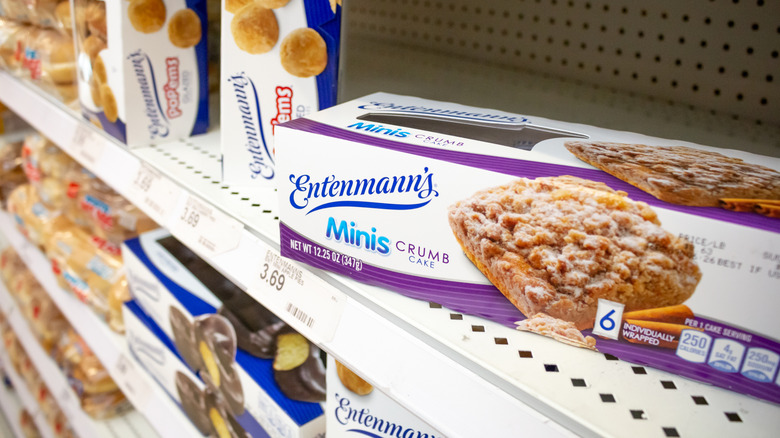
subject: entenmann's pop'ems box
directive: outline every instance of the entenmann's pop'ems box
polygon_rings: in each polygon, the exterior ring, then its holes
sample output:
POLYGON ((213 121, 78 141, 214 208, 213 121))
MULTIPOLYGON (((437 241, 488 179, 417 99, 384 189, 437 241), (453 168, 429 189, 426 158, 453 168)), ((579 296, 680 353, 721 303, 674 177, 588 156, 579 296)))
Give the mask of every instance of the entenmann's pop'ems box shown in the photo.
POLYGON ((780 402, 780 327, 777 323, 780 283, 780 160, 734 150, 721 150, 696 144, 379 92, 277 127, 278 184, 282 255, 365 282, 519 328, 776 402, 780 402))
MULTIPOLYGON (((138 307, 154 325, 162 342, 170 346, 201 381, 185 387, 204 387, 204 402, 196 405, 181 406, 196 412, 204 409, 208 422, 198 423, 198 415, 189 416, 206 436, 212 430, 230 431, 230 436, 311 438, 321 436, 325 429, 324 413, 320 403, 325 401, 325 370, 318 347, 306 343, 305 361, 297 366, 280 369, 275 363, 276 347, 282 337, 295 332, 271 313, 208 265, 163 229, 145 233, 124 243, 123 252, 130 290, 138 307)), ((171 371, 165 367, 166 380, 170 381, 171 371)))
POLYGON ((145 146, 188 137, 206 132, 209 122, 206 31, 207 27, 206 0, 143 0, 133 1, 71 0, 75 19, 74 31, 77 43, 79 99, 84 117, 128 146, 145 146))
POLYGON ((273 135, 278 124, 330 107, 336 103, 340 37, 341 0, 279 0, 244 2, 223 0, 221 50, 221 137, 223 181, 235 184, 274 188, 277 177, 273 135))

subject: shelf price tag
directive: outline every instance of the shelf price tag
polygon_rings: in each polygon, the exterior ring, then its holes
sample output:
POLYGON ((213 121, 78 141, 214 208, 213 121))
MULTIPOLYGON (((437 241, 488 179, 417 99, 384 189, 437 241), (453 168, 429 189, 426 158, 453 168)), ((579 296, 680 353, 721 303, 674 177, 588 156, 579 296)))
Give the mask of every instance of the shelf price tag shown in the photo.
POLYGON ((286 321, 296 330, 314 342, 328 342, 333 339, 346 303, 346 297, 342 292, 315 276, 303 266, 292 260, 282 257, 278 251, 263 245, 262 251, 263 256, 259 261, 255 277, 250 285, 249 293, 271 310, 286 321))
POLYGON ((112 377, 123 393, 130 400, 133 405, 137 407, 146 405, 152 392, 143 378, 135 364, 127 355, 120 353, 111 372, 112 377))
POLYGON ((157 170, 145 162, 140 162, 138 169, 129 185, 129 189, 128 198, 136 205, 142 208, 151 217, 159 223, 164 223, 171 213, 172 209, 176 206, 176 201, 180 198, 182 190, 176 183, 165 177, 157 170))
POLYGON ((104 138, 89 127, 83 124, 79 124, 69 145, 68 152, 80 161, 91 170, 95 171, 103 153, 106 142, 104 138))
POLYGON ((178 206, 169 220, 168 227, 172 234, 192 249, 209 257, 215 256, 231 250, 237 247, 240 241, 244 225, 191 193, 181 197, 178 206))

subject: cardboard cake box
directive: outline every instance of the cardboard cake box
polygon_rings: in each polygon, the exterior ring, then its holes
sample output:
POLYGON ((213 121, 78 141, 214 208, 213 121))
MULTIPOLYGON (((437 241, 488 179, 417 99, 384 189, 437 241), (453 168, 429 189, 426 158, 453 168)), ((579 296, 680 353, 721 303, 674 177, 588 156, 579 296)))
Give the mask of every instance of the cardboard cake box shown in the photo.
POLYGON ((780 403, 780 326, 776 321, 780 273, 780 159, 692 143, 379 92, 278 126, 276 141, 282 255, 365 282, 524 330, 780 403))
POLYGON ((341 0, 281 0, 248 2, 224 0, 221 18, 221 86, 220 101, 222 164, 222 180, 228 183, 257 187, 274 188, 277 177, 273 136, 277 125, 331 106, 336 103, 340 44, 341 0))
POLYGON ((209 127, 207 33, 207 12, 205 0, 137 0, 132 2, 93 0, 71 0, 75 20, 74 31, 77 48, 79 99, 83 116, 128 146, 142 146, 180 139, 206 132, 209 127))
POLYGON ((376 437, 405 437, 434 438, 443 436, 418 417, 364 380, 354 372, 329 355, 327 366, 327 386, 328 390, 327 403, 326 436, 333 438, 355 436, 359 434, 376 437))
POLYGON ((163 229, 149 232, 124 242, 123 253, 130 289, 137 306, 157 328, 158 336, 174 350, 186 367, 200 378, 196 386, 205 387, 205 402, 213 403, 207 411, 211 423, 198 426, 204 434, 208 434, 209 427, 230 432, 230 436, 317 437, 325 431, 325 420, 322 405, 325 401, 325 363, 320 350, 210 266, 163 229))

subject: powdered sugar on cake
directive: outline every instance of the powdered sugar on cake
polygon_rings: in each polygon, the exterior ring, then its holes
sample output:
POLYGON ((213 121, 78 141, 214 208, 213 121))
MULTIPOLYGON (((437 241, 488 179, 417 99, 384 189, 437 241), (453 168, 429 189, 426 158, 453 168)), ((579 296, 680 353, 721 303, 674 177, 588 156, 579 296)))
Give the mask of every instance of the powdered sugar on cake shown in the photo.
POLYGON ((520 180, 479 192, 472 197, 451 206, 449 213, 450 224, 457 239, 472 262, 527 316, 541 312, 575 323, 578 328, 592 327, 598 299, 603 298, 624 303, 629 310, 682 303, 693 293, 700 277, 699 269, 693 261, 693 245, 662 229, 656 215, 646 204, 629 199, 624 192, 614 191, 605 184, 568 176, 520 180))

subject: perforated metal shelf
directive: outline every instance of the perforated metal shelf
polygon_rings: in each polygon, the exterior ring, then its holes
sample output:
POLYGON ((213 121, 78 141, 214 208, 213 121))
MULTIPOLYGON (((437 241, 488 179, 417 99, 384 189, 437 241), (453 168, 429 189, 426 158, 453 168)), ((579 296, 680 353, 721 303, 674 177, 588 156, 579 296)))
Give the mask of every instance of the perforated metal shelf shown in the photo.
POLYGON ((748 151, 780 157, 780 21, 780 2, 716 0, 692 2, 665 0, 639 3, 630 1, 538 0, 503 1, 363 0, 345 3, 345 34, 342 97, 352 98, 378 91, 401 93, 616 129, 748 151))

